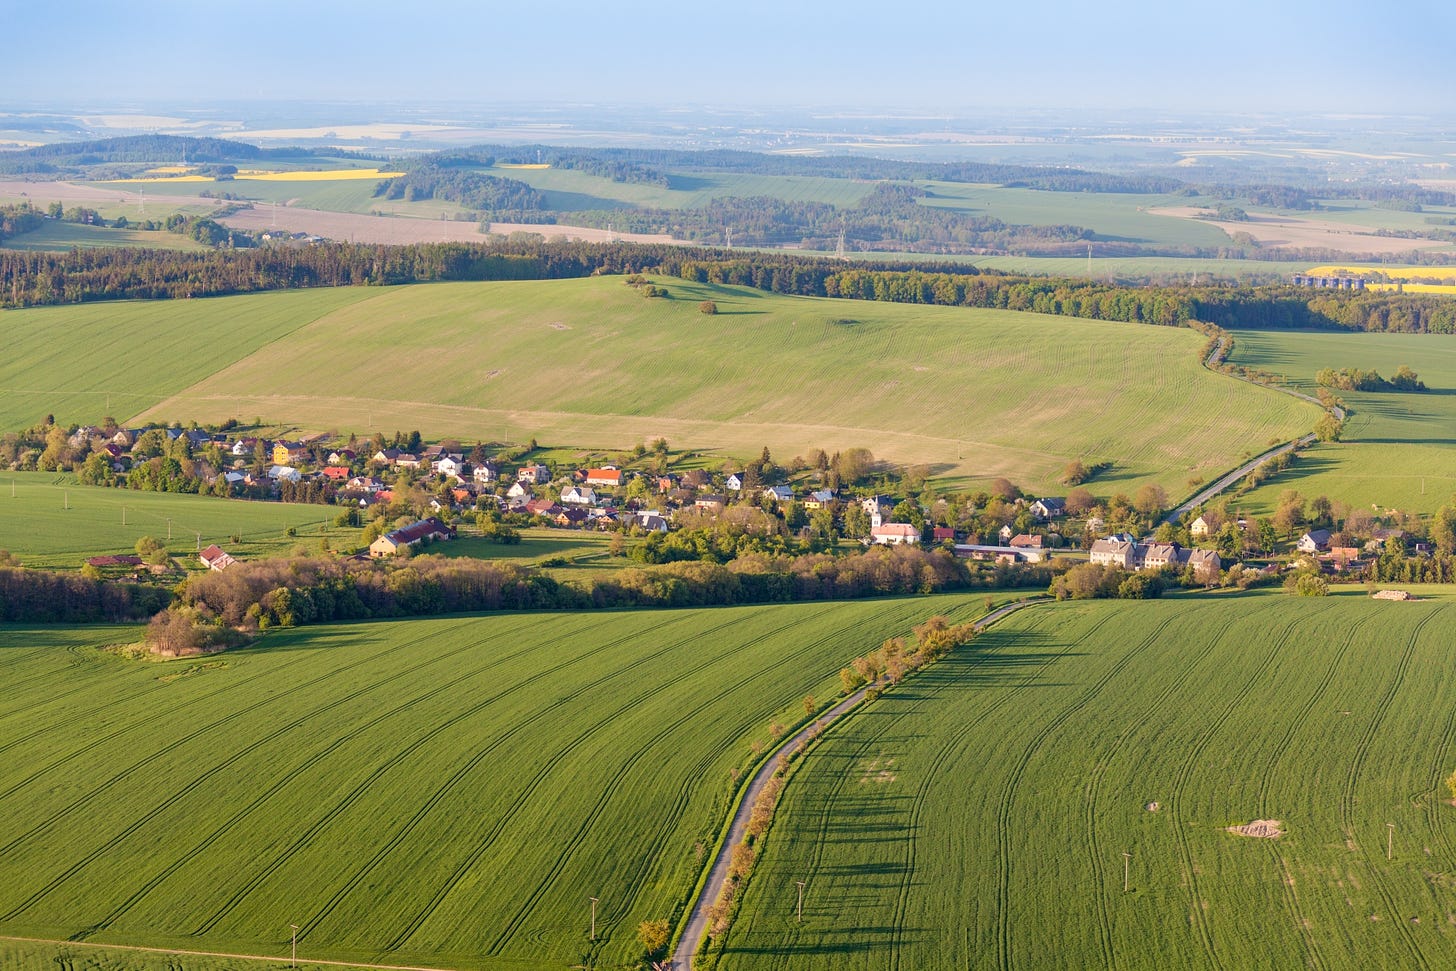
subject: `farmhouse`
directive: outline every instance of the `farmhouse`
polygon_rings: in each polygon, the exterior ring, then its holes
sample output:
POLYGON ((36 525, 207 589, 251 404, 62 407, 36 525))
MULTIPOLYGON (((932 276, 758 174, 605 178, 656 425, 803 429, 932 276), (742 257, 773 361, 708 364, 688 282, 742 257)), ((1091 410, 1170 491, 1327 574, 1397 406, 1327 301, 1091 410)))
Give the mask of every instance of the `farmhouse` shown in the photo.
POLYGON ((234 558, 214 544, 199 552, 199 561, 211 571, 222 571, 236 562, 234 558))
POLYGON ((1216 551, 1184 548, 1176 544, 1143 544, 1120 538, 1116 539, 1100 539, 1094 542, 1089 553, 1090 563, 1115 566, 1127 570, 1147 570, 1192 568, 1197 576, 1205 580, 1217 575, 1223 564, 1216 551))
POLYGON ((613 487, 621 486, 624 474, 621 470, 611 467, 588 469, 585 481, 587 485, 599 485, 613 487))
POLYGON ((396 555, 426 540, 449 540, 455 535, 455 530, 433 516, 385 534, 371 544, 369 551, 370 557, 379 558, 396 555))
POLYGON ((887 523, 872 527, 871 534, 871 543, 885 545, 914 545, 920 543, 920 531, 910 523, 887 523))
POLYGON ((1057 497, 1045 497, 1037 500, 1030 505, 1029 510, 1036 519, 1043 521, 1061 517, 1066 515, 1065 499, 1057 497))
POLYGON ((1299 552, 1313 554, 1328 550, 1331 534, 1326 528, 1309 531, 1302 535, 1296 544, 1296 548, 1299 552))

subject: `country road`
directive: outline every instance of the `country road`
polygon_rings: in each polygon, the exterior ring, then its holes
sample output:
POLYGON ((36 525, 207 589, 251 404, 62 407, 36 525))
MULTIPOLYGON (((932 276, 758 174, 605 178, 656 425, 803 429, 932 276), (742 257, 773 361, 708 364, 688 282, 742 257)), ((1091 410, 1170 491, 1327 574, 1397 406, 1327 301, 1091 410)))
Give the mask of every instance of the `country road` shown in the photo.
MULTIPOLYGON (((1313 443, 1317 437, 1313 432, 1264 452, 1223 476, 1168 513, 1164 521, 1168 523, 1176 523, 1189 512, 1225 490, 1248 474, 1261 463, 1276 456, 1313 443)), ((1227 375, 1242 381, 1298 398, 1323 408, 1322 403, 1314 397, 1292 389, 1258 383, 1237 375, 1227 375)), ((1212 370, 1210 363, 1223 351, 1228 337, 1221 337, 1217 345, 1203 361, 1204 366, 1212 370)), ((1344 409, 1335 406, 1332 411, 1336 419, 1343 422, 1346 416, 1344 409)))
MULTIPOLYGON (((692 908, 688 923, 674 953, 684 956, 682 966, 687 971, 692 971, 694 957, 707 933, 708 912, 717 899, 726 879, 732 848, 742 841, 756 799, 772 775, 781 756, 809 737, 816 725, 826 729, 862 702, 871 685, 867 685, 846 698, 821 715, 816 721, 788 738, 770 754, 750 781, 733 819, 728 836, 715 856, 709 876, 692 908)), ((1045 598, 1002 605, 974 624, 977 633, 1013 612, 1036 604, 1048 602, 1045 598)), ((675 957, 668 966, 678 967, 675 957)))

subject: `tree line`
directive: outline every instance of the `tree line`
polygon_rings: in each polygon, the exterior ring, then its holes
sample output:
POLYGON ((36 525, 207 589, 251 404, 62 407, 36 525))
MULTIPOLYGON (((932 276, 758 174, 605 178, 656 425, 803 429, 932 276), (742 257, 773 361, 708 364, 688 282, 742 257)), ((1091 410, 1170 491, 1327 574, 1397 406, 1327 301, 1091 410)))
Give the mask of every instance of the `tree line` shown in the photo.
POLYGON ((340 243, 194 252, 123 249, 78 249, 63 253, 0 251, 0 307, 19 307, 113 299, 183 298, 321 286, 386 285, 453 280, 543 280, 650 271, 699 282, 745 286, 776 293, 909 303, 1022 310, 1055 315, 1170 325, 1199 321, 1227 328, 1349 330, 1418 333, 1456 333, 1456 302, 1433 295, 1321 290, 1281 285, 1260 287, 1120 286, 1082 279, 1014 276, 957 265, 885 260, 854 263, 785 253, 751 253, 668 245, 610 244, 509 239, 489 243, 398 246, 340 243))

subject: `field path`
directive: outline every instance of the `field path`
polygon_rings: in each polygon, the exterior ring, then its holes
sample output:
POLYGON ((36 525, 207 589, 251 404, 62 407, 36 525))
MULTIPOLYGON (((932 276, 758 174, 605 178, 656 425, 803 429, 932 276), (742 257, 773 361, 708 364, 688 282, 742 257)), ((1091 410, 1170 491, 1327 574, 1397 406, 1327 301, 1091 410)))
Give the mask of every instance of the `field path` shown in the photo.
MULTIPOLYGON (((1265 451, 1217 480, 1168 513, 1164 522, 1175 523, 1192 510, 1232 486, 1266 460, 1313 443, 1317 437, 1314 433, 1308 433, 1300 438, 1265 451)), ((1279 392, 1322 407, 1321 403, 1314 397, 1292 389, 1258 383, 1236 375, 1228 375, 1247 383, 1279 392)), ((1211 370, 1209 362, 1222 352, 1229 337, 1224 336, 1204 360, 1203 365, 1211 370)), ((1344 422, 1346 414, 1343 408, 1335 407, 1333 412, 1337 420, 1344 422)))
MULTIPOLYGON (((267 962, 277 965, 291 960, 289 955, 265 955, 178 949, 129 945, 96 943, 66 940, 0 935, 0 940, 22 943, 51 944, 60 947, 74 947, 184 956, 225 958, 231 960, 267 962)), ((376 969, 380 971, 454 971, 448 968, 405 965, 359 963, 337 960, 300 958, 302 966, 324 966, 363 969, 376 969)))
MULTIPOLYGON (((866 685, 828 710, 813 722, 786 739, 768 755, 760 768, 750 781, 732 821, 727 837, 720 846, 712 864, 709 875, 692 904, 688 921, 673 953, 684 955, 682 966, 687 971, 692 971, 694 956, 707 935, 709 909, 717 899, 726 880, 732 848, 742 841, 756 799, 776 769, 779 758, 798 744, 805 743, 816 730, 820 733, 860 704, 873 685, 866 685)), ((978 633, 1016 610, 1048 601, 1032 600, 1003 605, 976 622, 973 627, 978 633)), ((667 966, 676 967, 678 962, 670 960, 667 966)))

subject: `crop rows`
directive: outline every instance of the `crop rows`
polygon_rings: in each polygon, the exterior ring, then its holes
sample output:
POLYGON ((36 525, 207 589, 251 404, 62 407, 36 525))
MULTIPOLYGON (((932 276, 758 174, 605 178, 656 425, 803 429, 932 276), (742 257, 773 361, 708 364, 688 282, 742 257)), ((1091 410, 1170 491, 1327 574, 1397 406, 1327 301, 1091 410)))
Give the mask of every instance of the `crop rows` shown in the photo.
POLYGON ((1450 899, 1456 818, 1442 781, 1456 765, 1456 691, 1444 674, 1456 612, 1448 602, 1386 606, 1354 594, 1311 603, 1273 594, 1239 599, 1042 607, 1009 618, 975 645, 886 696, 826 737, 786 792, 721 965, 734 968, 1087 967, 1447 967, 1456 956, 1456 904, 1450 899), (1224 830, 1260 818, 1280 820, 1286 833, 1276 841, 1242 837, 1224 830), (807 881, 803 924, 794 921, 795 880, 807 881), (1128 853, 1129 893, 1122 892, 1123 852, 1128 853))
MULTIPOLYGON (((772 720, 796 721, 805 693, 829 699, 839 666, 937 610, 969 618, 972 601, 954 598, 598 615, 526 615, 332 626, 269 634, 258 647, 211 658, 149 664, 123 662, 93 650, 85 632, 0 630, 0 678, 13 687, 0 700, 5 760, 0 765, 0 934, 248 953, 284 953, 295 922, 301 951, 315 956, 471 968, 632 960, 638 922, 675 914, 698 872, 696 842, 710 843, 726 812, 731 766, 744 764, 772 720), (586 939, 586 897, 600 897, 597 945, 586 939)), ((125 643, 136 633, 113 628, 101 637, 125 643)))

